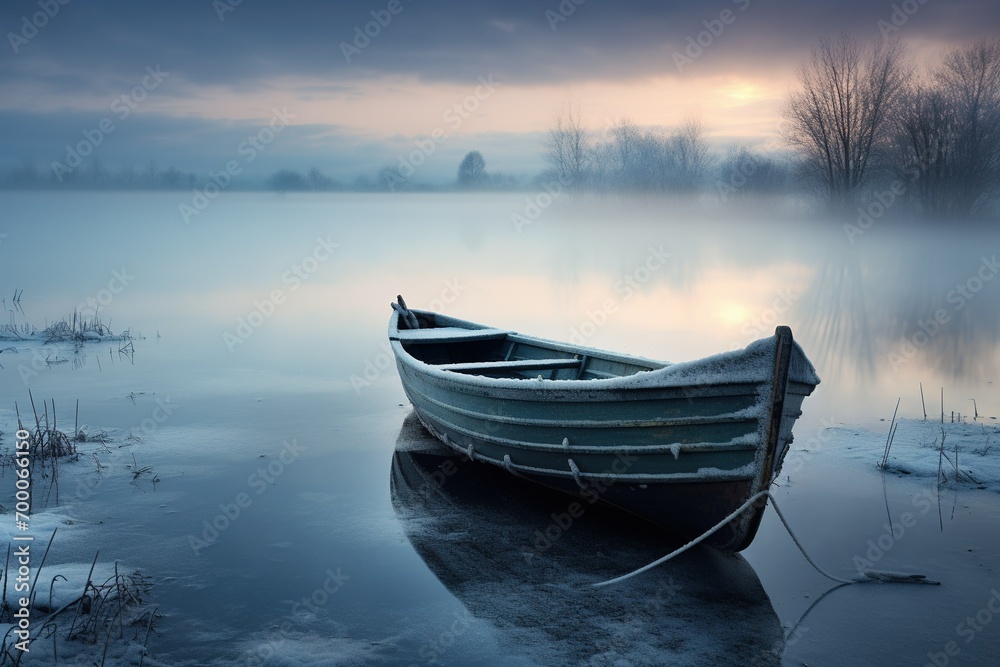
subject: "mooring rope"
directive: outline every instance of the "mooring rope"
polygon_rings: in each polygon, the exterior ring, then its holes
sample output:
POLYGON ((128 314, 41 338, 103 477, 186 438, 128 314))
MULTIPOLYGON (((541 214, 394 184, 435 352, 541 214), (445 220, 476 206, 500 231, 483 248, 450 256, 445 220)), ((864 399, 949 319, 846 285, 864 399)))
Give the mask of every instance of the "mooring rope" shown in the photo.
POLYGON ((707 531, 674 551, 650 563, 624 575, 605 581, 593 584, 592 587, 602 587, 621 582, 660 565, 681 554, 705 540, 737 517, 759 499, 765 497, 769 498, 779 519, 798 549, 814 569, 825 577, 842 584, 849 584, 875 582, 891 583, 905 583, 939 585, 940 582, 926 579, 926 575, 897 573, 864 569, 855 579, 842 579, 831 574, 818 565, 808 554, 791 528, 778 506, 775 498, 769 490, 763 490, 752 496, 740 507, 707 531))

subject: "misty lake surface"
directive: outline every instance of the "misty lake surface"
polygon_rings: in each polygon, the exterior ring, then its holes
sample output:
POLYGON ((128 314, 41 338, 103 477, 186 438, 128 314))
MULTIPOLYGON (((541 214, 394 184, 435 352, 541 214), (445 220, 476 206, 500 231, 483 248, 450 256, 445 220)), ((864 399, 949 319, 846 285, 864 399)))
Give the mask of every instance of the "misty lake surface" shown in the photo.
POLYGON ((563 198, 535 210, 536 194, 284 195, 226 192, 186 223, 177 209, 186 194, 4 193, 0 227, 0 280, 6 321, 43 326, 96 302, 103 320, 140 338, 130 359, 101 342, 75 347, 30 344, 0 353, 0 430, 12 427, 14 404, 53 399, 62 425, 71 423, 76 399, 86 429, 106 429, 120 445, 131 431, 143 441, 101 452, 108 469, 98 475, 88 453, 63 469, 59 513, 73 518, 52 546, 54 561, 90 562, 94 552, 150 575, 161 614, 147 664, 428 665, 664 664, 993 665, 1000 650, 1000 616, 980 615, 1000 585, 1000 496, 991 490, 948 488, 930 513, 913 500, 934 481, 878 473, 876 449, 866 465, 843 457, 823 436, 832 423, 886 432, 898 397, 901 417, 922 418, 921 383, 931 419, 953 411, 993 426, 999 413, 1000 284, 995 267, 999 231, 943 225, 927 229, 879 220, 859 234, 809 216, 724 215, 692 205, 563 198), (467 465, 445 475, 430 438, 413 421, 385 340, 390 302, 400 292, 410 305, 535 335, 677 362, 743 346, 787 323, 823 378, 795 427, 794 450, 810 452, 778 480, 777 500, 808 551, 827 570, 847 578, 898 516, 911 511, 917 521, 877 557, 876 569, 925 573, 942 586, 875 585, 834 587, 805 562, 770 510, 754 543, 737 558, 699 549, 617 589, 581 593, 582 585, 629 571, 673 549, 673 538, 595 507, 542 558, 528 555, 565 500, 467 465), (132 458, 156 473, 131 481, 132 458), (23 290, 20 312, 10 311, 13 290, 23 290))

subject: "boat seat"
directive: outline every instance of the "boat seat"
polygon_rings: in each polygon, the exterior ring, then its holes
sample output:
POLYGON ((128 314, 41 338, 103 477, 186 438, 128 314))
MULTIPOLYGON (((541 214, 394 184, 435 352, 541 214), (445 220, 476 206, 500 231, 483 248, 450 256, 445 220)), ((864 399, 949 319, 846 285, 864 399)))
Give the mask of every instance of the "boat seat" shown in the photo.
POLYGON ((494 328, 474 329, 469 329, 457 327, 436 327, 421 329, 400 329, 397 336, 390 337, 402 342, 420 344, 461 342, 483 340, 497 340, 505 338, 509 331, 494 328))
POLYGON ((534 370, 568 368, 578 367, 581 363, 582 359, 528 359, 501 361, 491 361, 441 364, 434 367, 441 369, 461 372, 474 371, 509 370, 534 370))

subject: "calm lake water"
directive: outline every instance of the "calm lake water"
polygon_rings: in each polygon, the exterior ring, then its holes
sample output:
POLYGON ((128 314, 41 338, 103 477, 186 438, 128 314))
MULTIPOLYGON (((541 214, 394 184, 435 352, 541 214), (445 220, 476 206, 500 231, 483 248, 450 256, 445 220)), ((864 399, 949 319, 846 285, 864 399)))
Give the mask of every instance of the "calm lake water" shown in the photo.
MULTIPOLYGON (((579 584, 623 573, 671 550, 671 538, 597 510, 542 557, 532 557, 536 531, 544 531, 566 500, 463 467, 430 495, 421 490, 441 469, 430 439, 413 422, 384 338, 390 301, 400 292, 409 304, 528 333, 678 362, 742 346, 788 323, 823 379, 796 425, 796 447, 808 448, 829 423, 884 429, 899 397, 901 416, 922 417, 921 383, 928 414, 951 413, 1000 417, 998 337, 1000 326, 999 231, 880 222, 852 237, 839 223, 725 218, 692 208, 599 201, 558 201, 537 212, 520 195, 287 195, 225 193, 187 224, 177 210, 183 194, 4 193, 0 224, 0 286, 5 322, 43 325, 96 305, 110 328, 141 336, 130 359, 103 342, 75 348, 26 344, 0 354, 0 420, 9 428, 14 407, 51 397, 63 424, 71 422, 76 399, 87 428, 142 435, 142 442, 101 454, 112 470, 99 476, 85 459, 63 479, 60 511, 79 520, 53 546, 55 560, 89 563, 94 551, 150 574, 163 617, 147 664, 348 664, 429 665, 656 664, 665 655, 688 664, 946 664, 990 665, 1000 650, 1000 617, 968 635, 957 626, 987 607, 1000 582, 1000 496, 976 490, 945 493, 943 518, 924 516, 878 560, 878 569, 926 572, 943 586, 856 586, 837 589, 812 606, 832 585, 807 565, 770 511, 754 544, 736 559, 701 550, 608 594, 582 593, 579 584), (158 475, 131 483, 132 457, 158 475), (10 304, 14 289, 23 290, 19 312, 10 304), (943 653, 953 640, 961 652, 943 653)), ((840 576, 854 576, 852 560, 885 532, 884 522, 909 510, 929 482, 882 475, 825 447, 780 481, 778 500, 804 544, 821 564, 840 576)))

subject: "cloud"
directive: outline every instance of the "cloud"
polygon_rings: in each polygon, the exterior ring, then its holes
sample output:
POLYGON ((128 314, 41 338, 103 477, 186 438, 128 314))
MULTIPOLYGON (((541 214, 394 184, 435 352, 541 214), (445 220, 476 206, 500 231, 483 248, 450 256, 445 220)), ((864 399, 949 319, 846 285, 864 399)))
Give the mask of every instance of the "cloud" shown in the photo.
MULTIPOLYGON (((140 83, 146 67, 160 67, 171 75, 101 148, 101 158, 109 163, 141 162, 153 158, 191 172, 210 169, 277 106, 295 107, 296 125, 261 159, 261 169, 295 153, 296 160, 282 165, 303 168, 314 162, 334 170, 394 162, 399 146, 388 138, 397 132, 414 139, 440 125, 442 112, 482 76, 494 75, 505 87, 440 155, 453 159, 452 151, 516 131, 525 164, 537 164, 538 147, 527 147, 529 133, 542 131, 558 104, 574 91, 589 94, 597 125, 625 114, 646 123, 672 124, 678 108, 730 114, 726 109, 698 109, 698 103, 715 104, 705 90, 748 81, 772 91, 790 85, 792 73, 820 37, 851 29, 860 39, 881 39, 878 20, 891 21, 895 5, 853 0, 804 4, 787 0, 720 0, 716 3, 578 0, 491 0, 486 2, 383 0, 367 2, 179 0, 168 3, 68 2, 53 16, 38 21, 38 0, 17 0, 0 5, 0 113, 0 150, 9 158, 58 159, 65 147, 108 112, 113 99, 140 83), (676 56, 696 42, 708 43, 691 63, 679 69, 676 56)), ((934 59, 945 46, 988 34, 1000 21, 1000 4, 961 0, 946 3, 910 1, 915 9, 894 34, 913 44, 913 53, 934 59)), ((777 111, 773 102, 756 112, 755 131, 776 125, 765 117, 777 111)), ((722 133, 744 134, 751 125, 721 128, 722 133)))
MULTIPOLYGON (((567 0, 543 2, 520 0, 480 2, 397 0, 395 15, 387 10, 391 2, 247 2, 191 0, 166 3, 138 3, 119 1, 66 4, 16 56, 8 49, 0 63, 0 73, 8 80, 34 79, 50 68, 54 83, 69 90, 91 91, 133 76, 134 68, 158 63, 197 85, 253 85, 256 80, 292 75, 323 77, 339 86, 383 75, 414 76, 428 82, 461 82, 490 71, 512 83, 548 85, 577 80, 641 78, 672 70, 671 53, 680 49, 726 9, 737 17, 716 45, 730 67, 750 60, 756 65, 790 52, 806 52, 819 36, 847 28, 863 37, 878 36, 877 20, 889 18, 894 8, 863 1, 809 3, 742 0, 666 3, 629 0, 614 2, 567 0), (352 44, 360 31, 362 48, 347 62, 340 43, 352 44), (220 18, 218 7, 236 4, 220 18)), ((968 1, 923 4, 899 31, 900 36, 927 39, 982 35, 1000 21, 1000 5, 968 1)), ((18 31, 22 17, 38 10, 35 2, 11 2, 0 9, 4 31, 18 31)))

